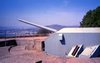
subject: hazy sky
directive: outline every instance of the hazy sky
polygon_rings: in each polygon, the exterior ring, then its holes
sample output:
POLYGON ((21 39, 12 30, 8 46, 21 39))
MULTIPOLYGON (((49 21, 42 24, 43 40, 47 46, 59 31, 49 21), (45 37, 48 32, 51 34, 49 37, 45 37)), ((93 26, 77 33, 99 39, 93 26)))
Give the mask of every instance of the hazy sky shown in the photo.
POLYGON ((15 26, 13 27, 18 26, 27 26, 25 27, 30 26, 26 24, 18 21, 18 19, 22 19, 25 20, 38 24, 43 25, 47 25, 56 24, 69 26, 80 25, 79 22, 81 22, 83 17, 87 11, 92 10, 99 6, 100 6, 100 0, 0 0, 0 26, 15 26))

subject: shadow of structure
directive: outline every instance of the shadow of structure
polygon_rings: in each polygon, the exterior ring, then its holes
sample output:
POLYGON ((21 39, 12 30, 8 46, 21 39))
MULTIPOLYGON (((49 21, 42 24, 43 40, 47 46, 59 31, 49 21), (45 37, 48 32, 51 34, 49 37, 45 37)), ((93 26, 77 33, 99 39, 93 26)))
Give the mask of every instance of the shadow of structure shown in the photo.
POLYGON ((42 63, 42 59, 41 61, 37 61, 36 63, 42 63))
POLYGON ((1 41, 0 43, 0 47, 9 46, 17 46, 16 40, 8 40, 8 42, 7 40, 5 44, 5 41, 1 41))

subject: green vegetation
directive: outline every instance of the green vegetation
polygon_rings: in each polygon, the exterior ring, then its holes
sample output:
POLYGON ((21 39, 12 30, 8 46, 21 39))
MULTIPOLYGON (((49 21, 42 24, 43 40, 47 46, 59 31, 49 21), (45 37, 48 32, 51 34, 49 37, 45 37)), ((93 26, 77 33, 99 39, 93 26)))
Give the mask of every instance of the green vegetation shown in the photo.
POLYGON ((100 27, 100 7, 99 5, 96 9, 88 11, 84 17, 83 18, 81 22, 80 23, 80 27, 100 27))
POLYGON ((50 33, 50 31, 43 29, 38 29, 40 30, 36 33, 39 34, 46 34, 50 33))

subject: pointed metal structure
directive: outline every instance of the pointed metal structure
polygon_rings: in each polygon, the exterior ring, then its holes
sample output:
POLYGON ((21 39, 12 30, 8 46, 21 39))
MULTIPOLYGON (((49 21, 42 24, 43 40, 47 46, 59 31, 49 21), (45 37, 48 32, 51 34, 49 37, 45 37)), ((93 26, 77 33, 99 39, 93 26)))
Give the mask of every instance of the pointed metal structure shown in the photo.
POLYGON ((45 29, 50 31, 55 32, 58 30, 47 27, 40 25, 33 23, 20 19, 19 20, 19 21, 32 25, 37 27, 45 29))

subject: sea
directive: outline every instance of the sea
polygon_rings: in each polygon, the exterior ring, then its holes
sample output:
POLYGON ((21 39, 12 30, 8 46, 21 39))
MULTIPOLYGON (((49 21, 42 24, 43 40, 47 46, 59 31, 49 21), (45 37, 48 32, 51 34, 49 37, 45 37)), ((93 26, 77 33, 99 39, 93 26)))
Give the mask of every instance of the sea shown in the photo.
POLYGON ((16 36, 27 36, 32 35, 36 33, 36 30, 34 29, 11 29, 7 30, 0 30, 0 37, 4 37, 7 36, 5 37, 16 36))

